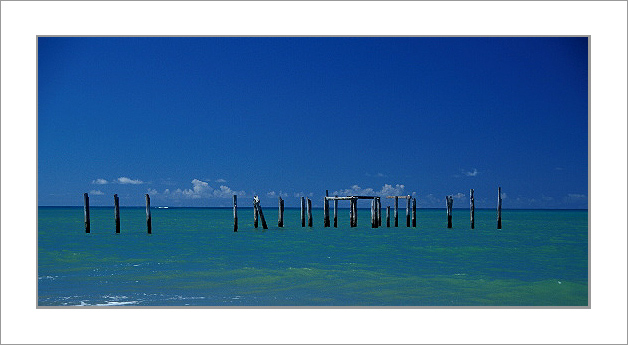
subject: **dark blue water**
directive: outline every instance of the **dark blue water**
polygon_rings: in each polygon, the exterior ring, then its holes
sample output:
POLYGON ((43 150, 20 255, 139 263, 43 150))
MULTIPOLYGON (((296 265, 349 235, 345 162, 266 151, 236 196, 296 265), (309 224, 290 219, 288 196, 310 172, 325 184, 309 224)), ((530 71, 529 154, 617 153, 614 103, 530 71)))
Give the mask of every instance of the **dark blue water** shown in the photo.
POLYGON ((184 208, 152 209, 152 235, 146 234, 145 208, 121 208, 121 233, 116 235, 112 208, 91 207, 91 234, 84 233, 83 207, 40 207, 38 215, 38 298, 40 306, 106 305, 149 306, 518 306, 588 306, 588 212, 580 210, 502 210, 502 230, 496 230, 496 210, 475 210, 475 230, 469 228, 469 210, 453 209, 453 229, 447 229, 446 210, 417 210, 417 228, 405 227, 405 209, 400 212, 399 227, 386 227, 384 214, 383 227, 371 229, 369 209, 359 209, 358 228, 349 228, 348 209, 339 210, 338 228, 323 228, 323 210, 313 210, 314 227, 301 228, 299 209, 285 209, 285 228, 277 228, 277 208, 263 208, 269 230, 253 228, 252 209, 239 208, 239 232, 233 233, 232 209, 184 208))

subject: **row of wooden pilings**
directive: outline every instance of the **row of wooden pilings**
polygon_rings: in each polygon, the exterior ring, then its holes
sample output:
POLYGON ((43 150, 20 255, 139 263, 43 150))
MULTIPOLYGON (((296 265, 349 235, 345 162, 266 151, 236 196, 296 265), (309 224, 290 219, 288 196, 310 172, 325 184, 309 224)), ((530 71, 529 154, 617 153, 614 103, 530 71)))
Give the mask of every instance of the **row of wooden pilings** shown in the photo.
MULTIPOLYGON (((330 227, 329 201, 334 200, 334 227, 337 227, 338 211, 338 200, 350 200, 350 227, 357 227, 357 199, 371 199, 371 225, 373 229, 382 226, 381 207, 381 198, 374 196, 365 196, 329 197, 327 190, 324 199, 324 227, 330 227)), ((398 199, 406 199, 406 227, 416 227, 416 198, 408 196, 387 196, 387 198, 394 198, 394 226, 398 228, 398 199)), ((301 197, 301 226, 305 227, 307 214, 307 221, 308 227, 313 227, 312 208, 311 199, 301 197)), ((268 229, 259 199, 256 195, 253 200, 254 220, 254 227, 258 228, 258 217, 261 221, 263 229, 268 229)), ((85 232, 90 233, 89 193, 84 193, 84 212, 85 232)), ((152 224, 149 194, 145 194, 147 234, 152 234, 152 224)), ((120 233, 119 197, 114 193, 114 216, 116 233, 120 233)), ((453 196, 446 196, 448 228, 452 228, 452 218, 453 196)), ((498 190, 497 223, 497 229, 501 229, 501 211, 502 201, 501 186, 498 190)), ((474 229, 474 190, 470 189, 470 221, 471 229, 474 229)), ((237 200, 237 195, 233 195, 233 206, 234 232, 238 231, 237 200)), ((278 227, 283 227, 284 200, 279 196, 279 212, 278 227)), ((386 226, 390 228, 390 206, 386 208, 386 226)))
MULTIPOLYGON (((380 197, 372 196, 363 196, 329 197, 327 190, 324 199, 324 227, 330 227, 329 201, 334 200, 334 227, 337 227, 338 211, 338 200, 350 200, 350 227, 357 227, 357 199, 371 199, 371 224, 372 228, 377 228, 382 225, 381 208, 381 201, 380 197)), ((387 198, 394 198, 394 226, 398 228, 398 199, 406 199, 406 227, 416 227, 416 199, 408 195, 406 196, 387 196, 387 198), (410 215, 410 207, 412 210, 410 215)), ((301 197, 301 226, 306 227, 306 212, 308 228, 313 226, 312 209, 311 199, 301 197)), ((258 214, 262 221, 262 228, 267 229, 268 227, 264 218, 259 199, 256 195, 253 202, 254 216, 254 227, 258 229, 258 214)), ((452 220, 453 196, 446 196, 448 228, 452 228, 452 220)), ((470 223, 471 229, 475 229, 474 206, 474 190, 470 189, 470 223)), ((501 212, 502 200, 501 187, 498 187, 497 229, 501 229, 501 212)), ((238 231, 237 202, 237 195, 233 195, 233 204, 234 232, 238 231)), ((284 200, 279 196, 279 209, 278 227, 283 227, 284 200)), ((390 206, 387 206, 386 213, 386 226, 390 228, 390 206)))

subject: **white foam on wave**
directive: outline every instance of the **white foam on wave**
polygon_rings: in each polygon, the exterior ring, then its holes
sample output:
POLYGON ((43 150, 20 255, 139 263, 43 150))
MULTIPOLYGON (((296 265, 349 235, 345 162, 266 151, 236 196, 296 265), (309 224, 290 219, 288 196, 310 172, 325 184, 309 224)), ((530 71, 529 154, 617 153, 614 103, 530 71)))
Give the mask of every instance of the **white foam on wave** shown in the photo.
POLYGON ((122 302, 116 301, 108 301, 107 303, 101 304, 96 304, 96 306, 114 306, 125 305, 136 304, 139 302, 137 301, 126 301, 122 302))

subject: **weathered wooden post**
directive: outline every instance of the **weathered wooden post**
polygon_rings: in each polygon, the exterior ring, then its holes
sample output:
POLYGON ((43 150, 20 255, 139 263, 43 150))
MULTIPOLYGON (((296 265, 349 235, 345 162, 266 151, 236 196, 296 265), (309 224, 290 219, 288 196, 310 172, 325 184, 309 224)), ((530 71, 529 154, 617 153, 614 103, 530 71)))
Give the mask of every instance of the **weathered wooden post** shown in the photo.
POLYGON ((357 227, 358 225, 358 215, 357 198, 353 198, 354 202, 353 200, 354 213, 353 211, 354 223, 354 227, 357 227))
MULTIPOLYGON (((337 216, 338 200, 336 199, 334 199, 334 227, 337 228, 337 216)), ((337 198, 337 194, 335 197, 337 198)))
POLYGON ((146 215, 147 229, 147 233, 150 234, 152 233, 152 223, 150 205, 150 198, 149 194, 145 194, 146 204, 146 215))
POLYGON ((416 198, 413 198, 412 201, 412 226, 415 227, 416 227, 416 198))
POLYGON ((395 196, 394 199, 394 226, 397 227, 398 227, 398 196, 395 196))
POLYGON ((406 219, 407 227, 410 227, 410 210, 411 198, 409 194, 406 198, 406 219))
POLYGON ((258 196, 254 196, 253 201, 253 206, 254 224, 254 228, 258 228, 258 212, 257 201, 254 199, 258 196))
POLYGON ((453 196, 446 196, 447 208, 447 215, 448 223, 447 227, 450 228, 452 228, 452 212, 453 200, 453 196))
POLYGON ((388 228, 389 226, 390 228, 390 206, 387 206, 386 223, 388 228))
POLYGON ((471 229, 474 229, 474 189, 470 189, 470 225, 471 229))
POLYGON ((280 196, 279 199, 279 208, 278 213, 279 211, 278 220, 278 227, 283 227, 283 221, 284 205, 284 201, 280 196))
POLYGON ((233 195, 233 208, 234 226, 234 232, 237 232, 238 228, 238 224, 237 209, 237 195, 233 195))
POLYGON ((377 221, 376 218, 376 214, 375 207, 376 209, 375 203, 375 199, 372 199, 371 202, 371 224, 372 228, 375 228, 376 226, 377 221))
POLYGON ((497 229, 502 229, 501 220, 501 208, 502 204, 501 187, 498 187, 498 197, 497 216, 497 229))
POLYGON ((378 197, 377 200, 377 208, 378 226, 382 226, 382 217, 381 202, 381 198, 378 197))
POLYGON ((301 223, 302 227, 305 227, 305 201, 304 197, 301 197, 301 223))
POLYGON ((328 227, 330 226, 329 211, 329 205, 328 200, 326 195, 324 198, 324 227, 328 227))
POLYGON ((308 227, 312 227, 313 226, 312 211, 312 206, 311 199, 307 198, 307 204, 308 222, 308 227))
POLYGON ((90 233, 90 221, 89 202, 89 198, 88 193, 84 193, 84 223, 85 231, 86 233, 90 233))
POLYGON ((119 204, 119 199, 117 194, 114 194, 114 217, 115 223, 116 233, 120 233, 120 223, 119 204))
POLYGON ((263 230, 264 229, 268 229, 263 213, 259 198, 256 196, 254 197, 254 201, 255 207, 257 208, 259 215, 260 220, 261 218, 263 230))

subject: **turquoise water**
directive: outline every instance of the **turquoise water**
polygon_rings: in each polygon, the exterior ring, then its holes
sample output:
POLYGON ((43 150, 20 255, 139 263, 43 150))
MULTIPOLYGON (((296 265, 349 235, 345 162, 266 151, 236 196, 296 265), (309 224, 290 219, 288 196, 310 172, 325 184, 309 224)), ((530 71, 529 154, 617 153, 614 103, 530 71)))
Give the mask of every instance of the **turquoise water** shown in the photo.
POLYGON ((496 210, 475 210, 475 230, 469 228, 469 210, 453 209, 453 229, 447 229, 446 211, 438 209, 417 209, 417 228, 405 227, 405 209, 400 210, 399 227, 386 227, 384 214, 383 227, 371 229, 369 209, 359 209, 358 228, 349 228, 348 209, 340 209, 337 227, 323 228, 323 209, 313 209, 314 227, 301 228, 299 209, 285 209, 284 228, 277 228, 277 208, 263 208, 269 230, 254 229, 251 208, 238 208, 239 232, 233 233, 232 208, 186 208, 152 209, 152 235, 146 234, 145 208, 120 208, 121 233, 116 235, 112 208, 91 207, 91 234, 84 233, 83 207, 38 207, 38 306, 106 305, 146 306, 588 306, 588 212, 584 210, 502 210, 502 230, 496 230, 496 210))

